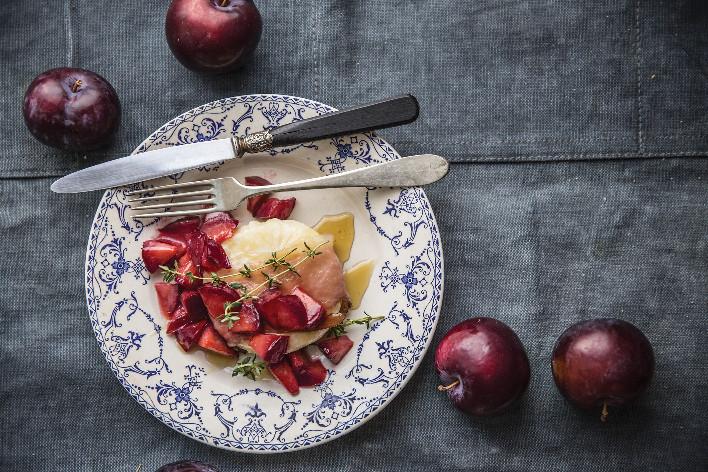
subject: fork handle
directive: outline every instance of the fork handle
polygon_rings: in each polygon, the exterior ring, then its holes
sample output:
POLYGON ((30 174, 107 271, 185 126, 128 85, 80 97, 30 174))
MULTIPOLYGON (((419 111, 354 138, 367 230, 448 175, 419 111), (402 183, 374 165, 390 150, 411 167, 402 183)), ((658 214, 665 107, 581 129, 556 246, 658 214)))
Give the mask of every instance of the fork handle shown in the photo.
POLYGON ((296 144, 337 136, 352 134, 397 126, 413 122, 418 117, 419 111, 418 103, 415 97, 411 95, 401 96, 371 103, 341 111, 332 112, 324 115, 296 122, 278 127, 270 131, 273 146, 278 147, 296 144))
POLYGON ((279 184, 257 187, 247 187, 249 196, 257 194, 290 191, 326 188, 359 187, 409 187, 430 184, 444 177, 448 171, 448 162, 442 157, 430 154, 425 154, 406 157, 345 172, 326 176, 279 184))

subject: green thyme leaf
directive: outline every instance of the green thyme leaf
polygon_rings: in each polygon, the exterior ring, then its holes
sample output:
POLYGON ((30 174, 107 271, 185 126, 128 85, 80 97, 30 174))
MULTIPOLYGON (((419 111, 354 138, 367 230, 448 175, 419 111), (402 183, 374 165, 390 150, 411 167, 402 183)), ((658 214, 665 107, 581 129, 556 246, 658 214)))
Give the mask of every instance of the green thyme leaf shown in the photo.
POLYGON ((175 278, 177 274, 176 268, 177 268, 176 262, 175 264, 175 268, 173 269, 167 266, 161 265, 159 267, 162 271, 163 282, 169 283, 172 282, 175 278))
POLYGON ((244 263, 243 269, 242 269, 238 272, 245 277, 249 279, 252 275, 252 269, 247 266, 249 265, 245 264, 244 263))
POLYGON ((327 336, 335 337, 339 337, 346 333, 346 327, 354 325, 366 325, 366 328, 369 329, 372 322, 373 322, 385 319, 385 317, 383 316, 372 317, 365 313, 366 316, 358 319, 347 319, 338 325, 332 328, 327 332, 327 336))
POLYGON ((232 372, 232 376, 242 375, 251 379, 255 380, 261 376, 266 367, 265 362, 258 360, 254 353, 253 355, 248 355, 241 359, 239 361, 234 367, 232 372))

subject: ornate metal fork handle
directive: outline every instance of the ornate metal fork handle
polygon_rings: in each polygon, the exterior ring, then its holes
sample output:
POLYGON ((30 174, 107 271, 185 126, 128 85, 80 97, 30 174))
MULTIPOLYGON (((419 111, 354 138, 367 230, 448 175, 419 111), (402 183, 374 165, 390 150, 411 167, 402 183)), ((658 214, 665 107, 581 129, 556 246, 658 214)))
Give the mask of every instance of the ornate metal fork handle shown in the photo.
POLYGON ((242 199, 255 195, 266 193, 315 189, 357 187, 410 187, 430 184, 444 177, 449 169, 449 164, 443 157, 427 154, 406 157, 337 174, 272 185, 256 187, 241 186, 245 194, 242 199))

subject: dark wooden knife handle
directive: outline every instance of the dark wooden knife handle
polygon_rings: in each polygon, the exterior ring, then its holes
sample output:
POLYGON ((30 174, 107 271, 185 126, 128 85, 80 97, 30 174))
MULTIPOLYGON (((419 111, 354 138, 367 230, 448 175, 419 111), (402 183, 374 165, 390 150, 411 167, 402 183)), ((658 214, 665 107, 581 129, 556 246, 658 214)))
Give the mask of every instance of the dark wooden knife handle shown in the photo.
POLYGON ((270 133, 273 139, 272 146, 279 147, 313 141, 330 137, 346 135, 386 128, 411 123, 417 119, 419 112, 419 106, 416 98, 411 95, 404 95, 340 111, 332 112, 316 117, 299 121, 272 129, 270 133))

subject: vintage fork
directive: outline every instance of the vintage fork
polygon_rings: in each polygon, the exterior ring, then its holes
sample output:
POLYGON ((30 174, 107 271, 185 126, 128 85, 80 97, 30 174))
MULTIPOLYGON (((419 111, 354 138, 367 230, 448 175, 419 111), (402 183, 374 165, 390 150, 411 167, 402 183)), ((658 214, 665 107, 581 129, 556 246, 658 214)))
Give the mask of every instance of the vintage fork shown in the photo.
POLYGON ((430 184, 444 177, 448 171, 448 162, 440 156, 429 154, 406 157, 345 172, 321 177, 264 186, 245 186, 232 177, 219 178, 161 186, 127 193, 127 197, 151 192, 158 192, 158 194, 127 200, 133 211, 160 210, 166 211, 132 214, 132 218, 147 218, 203 214, 218 211, 228 211, 236 208, 247 198, 266 193, 315 189, 353 187, 409 187, 430 184), (144 203, 165 200, 161 203, 151 204, 144 203), (173 193, 159 193, 163 191, 170 191, 173 193))

